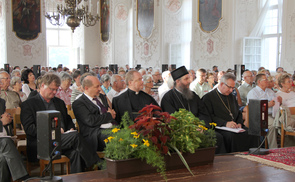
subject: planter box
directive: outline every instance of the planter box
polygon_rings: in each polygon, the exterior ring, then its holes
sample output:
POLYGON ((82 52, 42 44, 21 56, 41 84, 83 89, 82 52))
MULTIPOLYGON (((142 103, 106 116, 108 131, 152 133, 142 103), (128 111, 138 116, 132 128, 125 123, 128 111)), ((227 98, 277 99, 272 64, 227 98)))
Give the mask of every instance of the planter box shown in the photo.
MULTIPOLYGON (((124 160, 115 160, 107 159, 106 157, 108 177, 109 175, 109 177, 117 179, 129 177, 156 172, 156 168, 152 167, 152 166, 145 163, 145 161, 141 161, 140 159, 134 159, 136 158, 124 160)), ((188 153, 184 153, 183 156, 186 160, 189 166, 191 167, 209 164, 213 163, 214 159, 215 151, 215 147, 210 148, 198 149, 194 154, 188 153)), ((170 170, 177 169, 186 168, 179 157, 177 153, 174 153, 170 156, 165 156, 166 168, 166 170, 170 170)))

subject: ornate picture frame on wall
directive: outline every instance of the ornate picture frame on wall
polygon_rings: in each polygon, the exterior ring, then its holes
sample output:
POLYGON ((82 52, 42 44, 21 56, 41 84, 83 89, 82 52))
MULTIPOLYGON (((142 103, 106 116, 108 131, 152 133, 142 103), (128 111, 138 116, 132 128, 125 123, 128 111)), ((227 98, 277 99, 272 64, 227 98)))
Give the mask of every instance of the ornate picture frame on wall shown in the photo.
POLYGON ((39 0, 11 0, 12 4, 13 29, 13 30, 18 38, 25 40, 32 40, 37 38, 41 32, 41 1, 39 0))
POLYGON ((100 0, 100 15, 101 19, 100 24, 100 28, 101 38, 102 42, 108 42, 110 37, 110 20, 110 0, 100 0))
POLYGON ((154 17, 155 19, 154 12, 154 0, 137 0, 137 24, 136 22, 137 28, 138 33, 139 31, 139 36, 142 38, 149 38, 152 34, 154 27, 154 17))
POLYGON ((199 9, 198 14, 198 23, 200 24, 200 28, 205 32, 212 32, 216 30, 218 28, 220 20, 222 19, 222 0, 198 0, 198 5, 199 9))

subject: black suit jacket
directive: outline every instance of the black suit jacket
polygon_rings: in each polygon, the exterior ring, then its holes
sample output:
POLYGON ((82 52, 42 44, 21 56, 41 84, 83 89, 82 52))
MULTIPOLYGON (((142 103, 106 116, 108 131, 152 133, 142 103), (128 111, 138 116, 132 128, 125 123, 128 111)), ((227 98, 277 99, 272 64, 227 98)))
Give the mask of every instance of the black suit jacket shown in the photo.
MULTIPOLYGON (((85 94, 81 94, 83 95, 73 102, 72 107, 76 118, 79 125, 81 135, 91 144, 94 145, 94 148, 97 149, 98 141, 98 136, 100 136, 101 128, 99 127, 103 124, 109 123, 113 120, 112 116, 109 112, 102 114, 100 112, 99 108, 94 103, 89 100, 85 94)), ((106 96, 101 94, 99 96, 102 101, 103 105, 108 108, 109 107, 106 96)))
MULTIPOLYGON (((37 94, 29 99, 22 103, 21 110, 21 121, 27 136, 27 147, 28 157, 29 161, 33 161, 31 162, 37 161, 37 143, 36 112, 39 111, 45 111, 46 109, 42 99, 41 98, 40 94, 37 94)), ((57 111, 60 111, 61 115, 61 126, 64 130, 65 132, 70 129, 75 127, 70 116, 67 113, 67 109, 64 102, 60 99, 55 97, 52 100, 57 111)))

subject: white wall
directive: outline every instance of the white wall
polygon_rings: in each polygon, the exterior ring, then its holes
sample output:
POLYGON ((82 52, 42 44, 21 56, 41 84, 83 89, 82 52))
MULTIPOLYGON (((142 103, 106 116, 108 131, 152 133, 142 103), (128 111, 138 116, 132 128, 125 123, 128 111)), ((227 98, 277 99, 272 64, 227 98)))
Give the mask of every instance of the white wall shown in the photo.
MULTIPOLYGON (((197 21, 198 13, 198 0, 181 0, 173 1, 181 7, 172 10, 167 7, 168 0, 155 0, 155 17, 154 28, 151 36, 145 39, 140 37, 136 25, 136 0, 111 0, 111 32, 109 42, 102 42, 100 38, 100 29, 98 24, 93 27, 84 27, 83 25, 75 30, 74 37, 75 37, 74 46, 80 49, 80 63, 85 64, 89 64, 91 68, 96 65, 103 66, 110 64, 117 64, 122 67, 131 60, 134 66, 140 64, 145 67, 161 68, 161 64, 169 64, 169 45, 181 42, 180 40, 183 35, 183 30, 181 17, 186 10, 183 7, 184 1, 192 1, 192 33, 190 61, 186 66, 194 69, 203 68, 211 69, 213 65, 218 65, 220 70, 224 70, 228 68, 233 68, 235 64, 242 64, 242 41, 243 37, 248 36, 253 28, 259 15, 259 7, 262 0, 223 0, 223 9, 222 18, 218 28, 214 31, 209 33, 202 31, 197 21), (211 53, 207 51, 207 45, 208 41, 213 42, 213 50, 211 53), (149 54, 145 55, 143 49, 144 44, 148 44, 150 48, 149 54), (133 47, 133 53, 130 58, 129 49, 130 41, 132 41, 133 47), (128 26, 130 21, 133 22, 133 29, 131 34, 128 26), (130 9, 133 15, 130 15, 130 9)), ((42 4, 41 23, 42 31, 38 38, 31 41, 27 41, 17 38, 12 30, 12 22, 11 1, 0 0, 4 4, 3 2, 7 3, 3 9, 0 21, 0 31, 1 39, 0 52, 1 64, 7 61, 12 65, 29 66, 36 64, 46 65, 46 39, 44 9, 42 4), (31 47, 31 54, 24 55, 23 49, 25 45, 31 47), (8 46, 6 51, 3 45, 8 46)), ((294 55, 295 43, 294 35, 295 33, 295 1, 291 0, 284 0, 284 12, 283 16, 284 20, 283 29, 282 60, 281 64, 286 70, 293 71, 295 67, 294 55)), ((96 9, 96 4, 93 0, 93 3, 96 9)))

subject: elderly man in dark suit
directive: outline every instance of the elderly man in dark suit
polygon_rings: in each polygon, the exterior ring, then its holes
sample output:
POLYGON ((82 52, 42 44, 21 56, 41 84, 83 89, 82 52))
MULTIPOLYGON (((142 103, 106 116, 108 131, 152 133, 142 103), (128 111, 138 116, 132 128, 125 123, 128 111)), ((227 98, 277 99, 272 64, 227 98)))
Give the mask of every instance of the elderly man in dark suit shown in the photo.
POLYGON ((37 133, 36 122, 37 124, 36 115, 37 111, 51 110, 55 110, 60 111, 61 115, 61 144, 62 154, 70 158, 71 164, 71 173, 76 173, 85 171, 85 167, 90 167, 95 164, 99 161, 97 154, 91 150, 90 146, 85 142, 80 134, 75 131, 68 133, 64 133, 75 129, 74 125, 71 118, 67 113, 67 109, 66 109, 65 104, 61 99, 54 97, 61 82, 61 81, 58 75, 49 73, 43 76, 39 94, 38 94, 27 100, 22 104, 21 111, 21 121, 24 127, 27 137, 27 146, 28 160, 31 162, 37 161, 37 133))
POLYGON ((115 110, 116 114, 116 120, 119 124, 121 121, 121 119, 125 112, 128 111, 130 117, 133 121, 138 115, 138 111, 139 111, 144 107, 149 104, 158 105, 154 98, 148 94, 142 91, 143 85, 142 77, 140 73, 138 71, 132 70, 133 71, 129 71, 126 75, 125 81, 127 86, 128 86, 128 90, 118 96, 113 98, 113 109, 115 110))
POLYGON ((85 92, 77 100, 73 102, 72 106, 76 118, 80 128, 80 132, 84 137, 93 147, 97 151, 101 151, 105 148, 105 144, 104 140, 106 137, 102 132, 103 128, 107 128, 112 126, 111 122, 115 119, 115 115, 116 115, 115 111, 110 108, 108 104, 107 98, 105 95, 101 94, 102 92, 101 84, 98 78, 95 76, 88 75, 82 82, 82 86, 85 92))

